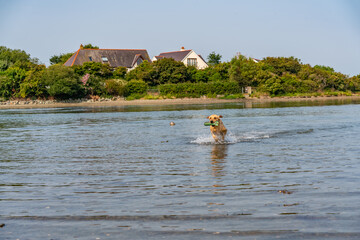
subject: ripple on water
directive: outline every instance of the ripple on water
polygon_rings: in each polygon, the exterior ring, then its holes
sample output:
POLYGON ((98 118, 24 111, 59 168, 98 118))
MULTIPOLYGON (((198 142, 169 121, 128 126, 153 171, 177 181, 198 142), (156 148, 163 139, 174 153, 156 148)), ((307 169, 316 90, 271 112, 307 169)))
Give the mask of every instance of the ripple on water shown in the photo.
MULTIPOLYGON (((327 233, 339 232, 340 239, 346 232, 358 237, 359 210, 355 203, 360 201, 359 177, 360 167, 357 144, 360 140, 359 105, 316 107, 300 107, 239 109, 238 104, 229 108, 216 105, 182 109, 178 107, 163 109, 147 107, 145 111, 129 111, 125 109, 62 109, 0 112, 0 184, 0 200, 1 204, 0 223, 4 222, 7 232, 18 232, 20 236, 5 236, 10 239, 34 238, 41 239, 50 237, 26 234, 26 229, 32 229, 39 234, 44 233, 45 226, 55 233, 61 229, 72 234, 65 237, 59 234, 51 237, 74 239, 81 229, 81 236, 87 236, 93 229, 95 234, 106 229, 123 233, 129 228, 143 234, 145 229, 160 238, 166 229, 175 228, 179 233, 212 231, 233 236, 237 235, 275 237, 280 235, 287 239, 295 235, 282 235, 281 230, 291 234, 300 232, 327 233), (215 110, 222 113, 228 132, 225 143, 216 143, 210 134, 209 129, 203 127, 203 120, 215 110), (170 120, 176 122, 175 126, 169 127, 170 120), (94 227, 92 220, 102 228, 94 227)), ((140 234, 138 239, 147 238, 140 234)))

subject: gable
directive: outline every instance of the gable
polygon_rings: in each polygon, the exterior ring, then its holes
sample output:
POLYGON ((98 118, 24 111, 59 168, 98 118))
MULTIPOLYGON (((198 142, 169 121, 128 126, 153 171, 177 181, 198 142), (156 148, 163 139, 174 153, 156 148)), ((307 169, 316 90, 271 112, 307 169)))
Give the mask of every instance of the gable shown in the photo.
POLYGON ((141 54, 136 54, 131 65, 132 67, 140 65, 143 61, 144 59, 141 54))
POLYGON ((202 56, 197 54, 193 51, 191 51, 183 60, 182 62, 187 66, 194 62, 194 59, 197 59, 195 60, 196 64, 196 67, 199 69, 203 69, 208 67, 208 65, 202 57, 202 56))
POLYGON ((186 66, 191 65, 192 65, 199 69, 203 69, 208 67, 208 65, 202 57, 194 52, 193 50, 185 50, 182 48, 184 50, 170 52, 160 53, 159 56, 156 56, 152 59, 156 60, 164 58, 172 58, 176 61, 178 61, 183 62, 186 66))

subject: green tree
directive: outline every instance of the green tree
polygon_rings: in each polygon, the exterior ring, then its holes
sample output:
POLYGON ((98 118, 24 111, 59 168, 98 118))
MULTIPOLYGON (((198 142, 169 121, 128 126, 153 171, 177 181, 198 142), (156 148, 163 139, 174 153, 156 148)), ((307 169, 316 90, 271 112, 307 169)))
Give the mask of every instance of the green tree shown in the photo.
POLYGON ((207 69, 195 69, 197 68, 193 66, 189 66, 187 67, 188 71, 188 76, 191 82, 197 82, 195 83, 202 82, 208 82, 209 80, 209 75, 207 69))
POLYGON ((141 80, 147 83, 148 85, 153 86, 155 85, 154 76, 155 70, 154 72, 153 64, 145 60, 138 66, 137 67, 126 74, 126 78, 128 81, 133 80, 141 80))
POLYGON ((110 79, 105 81, 105 87, 108 93, 109 94, 115 96, 123 96, 125 95, 126 85, 127 84, 126 80, 116 79, 110 79))
POLYGON ((124 79, 127 73, 127 68, 125 67, 120 67, 122 66, 115 68, 115 70, 113 72, 113 77, 115 78, 119 78, 124 79))
POLYGON ((90 43, 83 46, 84 49, 99 49, 99 47, 98 46, 94 46, 90 43))
POLYGON ((221 63, 211 66, 211 65, 207 68, 205 70, 207 73, 209 80, 210 81, 228 81, 230 77, 229 72, 230 67, 230 63, 226 62, 222 63, 221 63))
POLYGON ((327 66, 320 65, 316 65, 315 64, 314 69, 319 69, 327 71, 333 73, 335 72, 334 68, 327 66))
POLYGON ((277 75, 280 76, 286 73, 297 74, 301 69, 301 64, 299 59, 292 57, 284 58, 286 57, 266 57, 262 62, 263 69, 272 72, 277 75))
POLYGON ((80 98, 84 96, 84 89, 81 84, 79 76, 75 73, 73 68, 62 65, 53 65, 45 70, 42 76, 42 81, 45 82, 48 95, 55 98, 61 99, 76 98, 80 98))
POLYGON ((72 67, 76 73, 80 76, 82 76, 88 73, 93 76, 96 76, 101 78, 108 79, 112 77, 113 75, 112 70, 109 64, 103 64, 99 62, 86 62, 82 65, 76 65, 72 67))
POLYGON ((26 76, 26 72, 25 70, 18 67, 9 67, 3 74, 0 79, 0 96, 5 97, 3 98, 17 97, 19 96, 20 84, 22 83, 26 76))
POLYGON ((154 71, 154 81, 155 85, 167 83, 179 83, 184 82, 189 80, 186 66, 181 62, 175 61, 174 59, 170 58, 166 58, 155 61, 153 64, 154 71))
POLYGON ((354 92, 360 91, 360 75, 356 76, 354 76, 350 78, 347 78, 345 81, 346 89, 351 91, 354 92))
POLYGON ((214 50, 213 52, 212 52, 208 55, 207 60, 209 65, 215 65, 220 63, 222 61, 220 61, 222 57, 220 54, 216 54, 214 50))
POLYGON ((13 50, 8 48, 4 46, 0 46, 0 71, 4 71, 15 64, 18 64, 18 68, 22 63, 30 62, 28 63, 38 64, 38 59, 36 58, 32 59, 29 54, 22 50, 17 49, 13 50))
POLYGON ((12 97, 15 92, 15 88, 13 88, 14 83, 13 82, 8 76, 4 75, 0 75, 0 97, 7 99, 11 97, 12 97))
POLYGON ((63 64, 75 53, 64 53, 66 54, 54 55, 49 59, 51 65, 58 64, 63 64))
POLYGON ((125 94, 126 96, 135 95, 144 95, 146 92, 148 88, 148 86, 144 81, 140 80, 132 80, 128 82, 125 87, 125 94))
POLYGON ((329 67, 316 65, 314 68, 307 64, 301 66, 301 70, 297 74, 299 78, 310 83, 309 81, 313 82, 312 86, 312 91, 328 91, 326 90, 335 91, 342 91, 351 90, 346 87, 349 86, 355 86, 348 81, 349 78, 345 75, 340 73, 334 72, 333 68, 329 67))
POLYGON ((102 78, 98 76, 89 74, 91 75, 90 76, 86 84, 85 85, 85 91, 86 95, 90 95, 105 96, 107 92, 105 85, 105 79, 102 78))
POLYGON ((20 95, 22 98, 33 97, 40 98, 44 98, 48 96, 46 88, 46 84, 42 76, 45 70, 46 69, 44 65, 37 65, 37 66, 31 69, 30 71, 26 72, 26 76, 24 80, 20 85, 20 95))
POLYGON ((164 58, 166 59, 161 59, 152 63, 145 61, 138 66, 138 67, 131 71, 126 75, 126 79, 129 80, 136 79, 145 81, 148 85, 153 86, 166 83, 176 83, 183 82, 191 80, 190 74, 191 70, 190 69, 188 73, 188 68, 181 62, 176 61, 171 58, 164 58))
POLYGON ((253 60, 242 55, 233 58, 230 63, 229 76, 230 74, 230 80, 238 82, 239 86, 241 87, 245 87, 251 85, 255 78, 257 74, 258 68, 257 64, 253 60))

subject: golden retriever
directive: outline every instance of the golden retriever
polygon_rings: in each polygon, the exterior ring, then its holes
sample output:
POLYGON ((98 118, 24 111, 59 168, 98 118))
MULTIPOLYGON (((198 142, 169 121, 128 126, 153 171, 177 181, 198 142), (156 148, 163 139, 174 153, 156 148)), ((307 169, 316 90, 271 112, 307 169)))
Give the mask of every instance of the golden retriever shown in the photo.
POLYGON ((218 126, 212 125, 210 126, 210 130, 213 137, 216 142, 224 142, 225 137, 227 132, 227 130, 222 121, 220 118, 222 118, 222 115, 216 115, 214 114, 207 117, 209 119, 210 123, 214 123, 218 121, 218 126))

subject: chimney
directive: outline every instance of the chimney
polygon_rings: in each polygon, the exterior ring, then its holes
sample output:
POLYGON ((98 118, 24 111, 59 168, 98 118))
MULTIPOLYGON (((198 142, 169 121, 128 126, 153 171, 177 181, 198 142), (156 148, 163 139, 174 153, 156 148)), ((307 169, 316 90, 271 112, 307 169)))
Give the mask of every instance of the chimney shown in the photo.
POLYGON ((80 49, 84 49, 82 43, 80 46, 80 49))
POLYGON ((181 51, 185 51, 185 48, 183 47, 181 47, 181 51))

